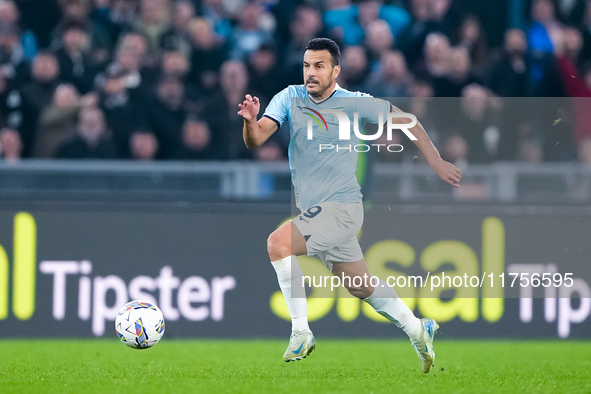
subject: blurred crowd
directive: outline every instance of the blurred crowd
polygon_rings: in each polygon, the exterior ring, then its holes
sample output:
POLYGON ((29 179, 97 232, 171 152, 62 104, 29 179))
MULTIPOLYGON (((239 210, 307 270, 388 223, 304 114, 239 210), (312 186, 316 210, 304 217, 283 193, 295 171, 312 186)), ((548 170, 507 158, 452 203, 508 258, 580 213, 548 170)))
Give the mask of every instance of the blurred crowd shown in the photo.
MULTIPOLYGON (((501 160, 516 160, 529 162, 578 160, 591 163, 591 98, 591 60, 591 0, 396 0, 386 1, 314 0, 0 0, 0 155, 7 161, 23 158, 167 160, 285 160, 289 135, 284 126, 262 147, 248 151, 242 141, 242 119, 235 113, 246 92, 259 96, 263 110, 274 95, 289 84, 302 84, 302 58, 307 42, 314 37, 331 37, 341 45, 343 70, 338 82, 343 87, 389 98, 404 110, 418 115, 445 158, 455 163, 484 163, 501 160)), ((406 160, 409 156, 383 153, 380 160, 406 160)))

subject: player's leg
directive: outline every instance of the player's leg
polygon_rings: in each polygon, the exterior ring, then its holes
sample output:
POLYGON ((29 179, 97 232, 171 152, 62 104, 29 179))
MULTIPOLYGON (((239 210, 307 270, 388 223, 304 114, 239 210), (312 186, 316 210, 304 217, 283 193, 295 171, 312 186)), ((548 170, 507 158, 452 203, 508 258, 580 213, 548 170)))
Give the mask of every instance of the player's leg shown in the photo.
POLYGON ((343 282, 344 287, 348 290, 350 294, 358 298, 363 299, 370 297, 374 290, 374 289, 370 282, 371 275, 367 266, 364 260, 358 260, 358 261, 347 263, 332 263, 332 274, 340 278, 347 278, 343 282), (359 278, 358 280, 354 280, 354 278, 359 278))
MULTIPOLYGON (((371 283, 369 270, 364 259, 353 262, 345 263, 333 263, 333 274, 342 278, 347 278, 343 282, 348 291, 353 295, 363 300, 369 304, 379 313, 400 328, 408 335, 411 340, 415 340, 419 338, 421 331, 421 322, 399 297, 395 290, 387 285, 383 280, 379 279, 376 287, 374 288, 371 283)), ((373 283, 376 284, 374 278, 373 283)))
POLYGON ((290 221, 283 224, 268 237, 267 244, 267 250, 272 261, 276 261, 292 255, 301 255, 306 254, 306 241, 296 226, 290 221))
POLYGON ((307 303, 303 286, 292 289, 292 284, 301 283, 303 274, 295 256, 306 254, 306 241, 292 221, 285 223, 270 235, 267 242, 267 248, 271 263, 276 272, 280 288, 284 297, 292 322, 292 333, 290 337, 290 342, 284 356, 285 361, 298 360, 305 357, 315 349, 315 340, 308 326, 307 303))
POLYGON ((386 282, 376 277, 378 281, 373 280, 374 288, 369 278, 371 278, 367 265, 363 259, 349 263, 333 263, 332 270, 333 274, 343 279, 343 283, 350 293, 368 303, 380 314, 400 328, 407 334, 421 361, 423 372, 429 372, 436 356, 433 349, 434 335, 439 325, 432 319, 418 319, 408 307, 400 298, 394 289, 388 286, 386 282))

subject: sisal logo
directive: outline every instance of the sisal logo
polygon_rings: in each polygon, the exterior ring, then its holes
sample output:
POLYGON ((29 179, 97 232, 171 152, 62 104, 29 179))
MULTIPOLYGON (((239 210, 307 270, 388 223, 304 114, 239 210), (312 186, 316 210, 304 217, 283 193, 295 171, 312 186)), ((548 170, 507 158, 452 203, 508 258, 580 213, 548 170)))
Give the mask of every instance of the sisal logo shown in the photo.
MULTIPOLYGON (((365 141, 375 141, 381 138, 386 128, 386 137, 387 141, 393 141, 393 130, 400 130, 412 141, 418 140, 410 130, 418 124, 417 118, 413 114, 400 112, 378 113, 377 118, 378 130, 373 134, 363 134, 359 126, 359 116, 358 112, 353 113, 353 122, 352 128, 350 118, 344 111, 336 109, 325 109, 316 111, 311 108, 302 106, 298 106, 299 110, 304 114, 310 117, 307 123, 307 140, 314 140, 314 120, 322 132, 330 132, 329 127, 324 115, 332 115, 337 119, 338 125, 338 139, 342 141, 348 141, 352 139, 351 128, 357 139, 365 141)), ((400 144, 377 144, 338 145, 332 144, 319 144, 319 152, 328 151, 333 151, 335 152, 344 151, 368 152, 374 148, 379 152, 381 148, 392 152, 402 152, 403 148, 400 144)))
MULTIPOLYGON (((15 317, 21 320, 27 320, 31 318, 35 311, 36 258, 36 223, 32 215, 24 212, 20 212, 15 215, 13 225, 13 251, 12 256, 13 260, 12 269, 12 311, 15 317)), ((10 262, 5 248, 0 244, 0 320, 7 319, 9 312, 9 292, 11 273, 10 266, 10 262)))

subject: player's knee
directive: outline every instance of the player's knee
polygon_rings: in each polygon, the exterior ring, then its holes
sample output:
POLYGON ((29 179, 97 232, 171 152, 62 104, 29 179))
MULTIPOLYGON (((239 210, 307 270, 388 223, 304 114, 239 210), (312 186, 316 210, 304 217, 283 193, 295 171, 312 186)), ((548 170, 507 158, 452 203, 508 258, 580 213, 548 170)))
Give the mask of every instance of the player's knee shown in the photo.
POLYGON ((276 261, 282 259, 291 255, 290 244, 289 240, 282 236, 279 232, 275 231, 268 236, 267 243, 267 250, 271 261, 276 261))

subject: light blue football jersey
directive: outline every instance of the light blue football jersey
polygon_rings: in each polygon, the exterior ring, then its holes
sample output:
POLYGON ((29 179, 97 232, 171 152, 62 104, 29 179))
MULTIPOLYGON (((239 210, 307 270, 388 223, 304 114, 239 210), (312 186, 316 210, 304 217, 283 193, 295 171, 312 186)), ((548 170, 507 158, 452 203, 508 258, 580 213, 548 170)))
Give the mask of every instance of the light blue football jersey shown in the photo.
POLYGON ((353 131, 354 113, 358 114, 358 126, 361 131, 366 123, 378 123, 380 113, 385 117, 390 110, 390 103, 361 92, 352 92, 341 88, 337 85, 335 90, 326 100, 314 101, 309 95, 304 85, 291 85, 274 96, 263 115, 275 121, 280 126, 288 120, 290 128, 289 162, 297 208, 304 211, 315 205, 325 202, 362 203, 362 195, 355 175, 357 166, 358 152, 354 149, 360 142, 353 131), (350 126, 350 139, 340 139, 338 114, 327 112, 337 110, 347 115, 350 126))

